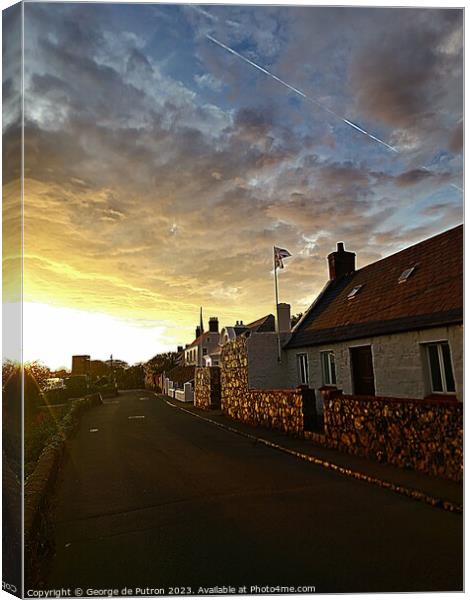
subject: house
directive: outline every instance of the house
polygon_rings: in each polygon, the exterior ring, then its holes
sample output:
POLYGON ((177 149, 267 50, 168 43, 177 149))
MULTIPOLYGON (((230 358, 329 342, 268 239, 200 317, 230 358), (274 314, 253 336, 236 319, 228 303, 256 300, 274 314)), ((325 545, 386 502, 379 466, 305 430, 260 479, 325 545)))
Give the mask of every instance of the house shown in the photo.
POLYGON ((269 314, 246 325, 241 321, 237 321, 235 325, 222 328, 219 339, 218 347, 204 359, 204 366, 219 366, 221 352, 224 345, 242 335, 248 336, 254 333, 275 332, 275 320, 274 315, 269 314))
POLYGON ((90 375, 90 355, 72 355, 72 375, 90 375))
POLYGON ((288 386, 307 385, 315 390, 318 410, 322 411, 321 392, 335 387, 347 394, 415 399, 438 398, 463 399, 462 381, 463 377, 463 226, 461 225, 357 270, 354 253, 345 250, 342 242, 328 257, 329 279, 322 291, 297 324, 283 350, 288 386))
POLYGON ((201 317, 201 325, 196 327, 195 338, 193 342, 185 347, 184 352, 184 365, 203 366, 204 364, 204 357, 209 355, 217 349, 220 335, 219 332, 219 323, 217 317, 210 317, 209 322, 209 331, 205 332, 204 331, 201 317))

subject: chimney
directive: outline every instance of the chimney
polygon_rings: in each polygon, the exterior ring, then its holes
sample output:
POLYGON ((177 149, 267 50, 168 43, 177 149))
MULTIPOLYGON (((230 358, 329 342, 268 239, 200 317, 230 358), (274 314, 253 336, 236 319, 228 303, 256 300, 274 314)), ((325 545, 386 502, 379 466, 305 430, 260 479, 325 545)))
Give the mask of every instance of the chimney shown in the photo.
POLYGON ((195 334, 196 338, 197 338, 201 335, 202 331, 200 326, 199 325, 196 327, 195 334))
POLYGON ((209 332, 216 333, 220 332, 219 331, 219 325, 218 318, 216 317, 210 317, 209 322, 209 332))
POLYGON ((352 252, 345 251, 343 242, 337 242, 337 250, 328 255, 329 274, 330 280, 334 280, 344 275, 351 273, 355 271, 355 261, 356 255, 352 252))
POLYGON ((287 333, 291 331, 291 308, 290 304, 286 303, 279 303, 277 306, 277 324, 279 333, 287 333))
POLYGON ((177 352, 179 353, 183 352, 183 346, 178 346, 177 348, 177 352))

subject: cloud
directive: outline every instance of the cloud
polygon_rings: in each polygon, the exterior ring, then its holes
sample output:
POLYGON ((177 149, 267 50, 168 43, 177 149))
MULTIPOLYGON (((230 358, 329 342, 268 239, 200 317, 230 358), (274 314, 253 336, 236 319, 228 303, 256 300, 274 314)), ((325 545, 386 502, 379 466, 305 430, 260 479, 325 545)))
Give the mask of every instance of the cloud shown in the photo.
POLYGON ((448 127, 444 106, 457 112, 461 111, 462 89, 462 10, 432 10, 426 11, 404 10, 391 13, 387 29, 379 29, 355 55, 351 66, 350 81, 355 94, 357 112, 369 119, 377 119, 386 126, 418 136, 422 144, 435 139, 436 130, 445 131, 448 127))
POLYGON ((461 153, 463 149, 463 124, 461 121, 455 128, 452 133, 450 137, 449 144, 449 148, 452 152, 457 153, 461 153))
MULTIPOLYGON (((441 183, 460 167, 449 158, 441 168, 443 175, 423 175, 412 159, 390 158, 346 130, 278 88, 205 44, 200 33, 210 25, 222 38, 295 83, 302 83, 335 107, 348 100, 354 106, 347 71, 353 63, 369 87, 369 69, 379 70, 374 61, 366 64, 362 52, 372 44, 372 35, 353 36, 351 22, 368 30, 374 11, 360 12, 274 8, 210 7, 214 20, 191 9, 165 8, 164 26, 158 18, 148 23, 147 7, 135 5, 135 31, 116 5, 26 6, 27 23, 26 116, 25 126, 26 260, 25 292, 27 300, 102 312, 122 318, 174 323, 179 335, 191 334, 201 304, 227 325, 238 319, 249 321, 272 310, 272 245, 286 247, 294 254, 281 278, 283 297, 299 311, 323 285, 326 277, 325 257, 341 239, 365 262, 437 231, 436 213, 446 223, 457 218, 453 207, 435 199, 443 208, 425 211, 430 187, 441 183), (403 226, 418 214, 421 225, 402 234, 403 226), (294 58, 288 74, 286 57, 294 58)), ((459 38, 449 34, 457 29, 449 24, 447 35, 421 36, 421 42, 442 48, 423 50, 416 56, 439 52, 438 64, 455 64, 459 38)), ((400 50, 400 58, 388 58, 397 74, 413 52, 400 50)), ((368 114, 393 127, 401 128, 401 121, 384 120, 375 104, 368 114)), ((419 95, 432 83, 430 77, 418 81, 419 95)), ((401 114, 406 97, 396 97, 394 110, 401 114)), ((399 31, 398 21, 391 22, 395 41, 399 31)), ((385 57, 393 43, 387 38, 383 51, 385 57)), ((14 139, 16 129, 9 128, 6 135, 14 139)), ((442 108, 446 99, 436 91, 442 108)), ((172 337, 174 345, 186 341, 172 337)))
POLYGON ((202 88, 207 88, 212 91, 217 92, 221 90, 222 86, 222 82, 214 77, 209 73, 205 73, 201 75, 194 75, 194 79, 198 86, 202 88))
POLYGON ((396 177, 395 181, 398 186, 404 187, 416 184, 435 176, 431 172, 421 169, 414 169, 405 172, 396 177))

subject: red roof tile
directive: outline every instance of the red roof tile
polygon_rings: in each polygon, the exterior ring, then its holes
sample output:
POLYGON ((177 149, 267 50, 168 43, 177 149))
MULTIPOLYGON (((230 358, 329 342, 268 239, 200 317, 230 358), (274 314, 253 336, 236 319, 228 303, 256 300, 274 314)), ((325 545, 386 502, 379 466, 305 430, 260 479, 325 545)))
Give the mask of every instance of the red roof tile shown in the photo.
POLYGON ((275 320, 273 314, 269 314, 255 321, 244 326, 254 332, 270 332, 275 331, 275 320))
POLYGON ((186 349, 197 346, 203 342, 203 338, 209 335, 211 335, 211 336, 215 334, 219 337, 219 332, 213 332, 208 331, 204 332, 193 341, 186 349))
POLYGON ((174 383, 181 384, 194 380, 195 376, 195 366, 177 366, 170 370, 166 375, 170 381, 174 383))
POLYGON ((350 274, 329 282, 305 316, 299 323, 286 347, 297 347, 421 328, 463 321, 463 226, 461 225, 369 265, 350 274), (405 283, 398 283, 399 276, 410 267, 416 267, 405 283), (363 286, 351 300, 346 297, 357 286, 363 286))

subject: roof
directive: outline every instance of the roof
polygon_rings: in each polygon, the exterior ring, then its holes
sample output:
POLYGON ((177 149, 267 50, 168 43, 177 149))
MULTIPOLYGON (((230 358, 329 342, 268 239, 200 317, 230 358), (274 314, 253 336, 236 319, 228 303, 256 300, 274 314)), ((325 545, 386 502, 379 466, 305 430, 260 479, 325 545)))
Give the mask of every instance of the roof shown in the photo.
POLYGON ((194 380, 195 376, 195 366, 191 365, 185 366, 179 365, 170 370, 166 375, 170 381, 174 383, 181 384, 194 380))
POLYGON ((203 338, 205 337, 214 335, 219 336, 219 332, 204 331, 200 336, 199 336, 190 344, 185 349, 191 348, 192 347, 197 346, 203 342, 203 338))
POLYGON ((463 322, 463 226, 460 225, 342 277, 327 283, 323 290, 294 329, 286 348, 294 348, 420 329, 430 327, 463 322), (403 283, 397 282, 401 274, 412 267, 416 267, 403 283), (348 295, 360 285, 359 291, 349 300, 348 295))
POLYGON ((253 332, 275 332, 275 319, 273 314, 269 314, 253 322, 246 325, 245 327, 249 329, 253 332))

